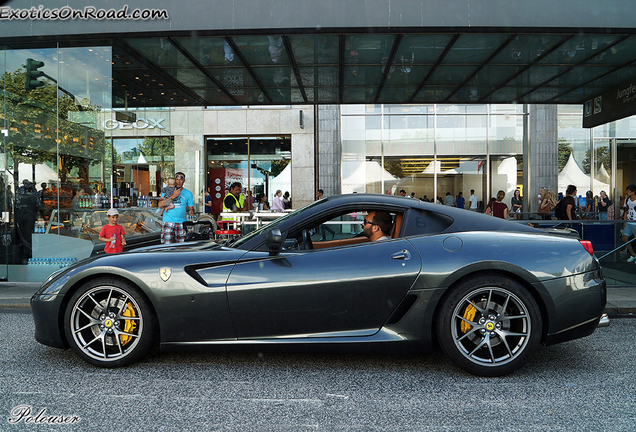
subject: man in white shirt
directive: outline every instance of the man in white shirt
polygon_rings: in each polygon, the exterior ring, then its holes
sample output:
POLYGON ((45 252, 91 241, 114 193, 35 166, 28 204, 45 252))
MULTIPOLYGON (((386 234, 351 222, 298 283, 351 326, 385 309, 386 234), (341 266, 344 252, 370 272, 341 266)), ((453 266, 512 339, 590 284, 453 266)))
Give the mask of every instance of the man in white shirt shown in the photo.
MULTIPOLYGON (((628 185, 626 189, 625 209, 626 208, 624 219, 626 220, 624 229, 622 231, 622 242, 626 243, 631 236, 636 236, 636 185, 628 185)), ((636 254, 633 249, 631 243, 627 245, 627 249, 629 256, 627 260, 628 262, 632 262, 636 261, 636 254)))
POLYGON ((471 195, 469 199, 469 204, 470 202, 469 210, 471 211, 475 211, 476 213, 478 206, 478 198, 475 194, 475 193, 474 189, 471 189, 471 195))

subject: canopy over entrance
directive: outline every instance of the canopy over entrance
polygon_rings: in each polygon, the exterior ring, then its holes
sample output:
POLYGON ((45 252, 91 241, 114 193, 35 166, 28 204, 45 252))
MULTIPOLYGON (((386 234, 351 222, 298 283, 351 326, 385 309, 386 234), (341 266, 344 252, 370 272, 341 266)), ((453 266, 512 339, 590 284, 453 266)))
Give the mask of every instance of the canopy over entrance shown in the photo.
MULTIPOLYGON (((2 21, 0 44, 5 49, 21 49, 46 44, 77 47, 112 46, 112 77, 88 77, 112 82, 113 108, 140 107, 322 104, 384 103, 388 104, 479 103, 580 104, 636 76, 636 30, 633 25, 634 2, 624 0, 590 1, 511 0, 507 2, 449 0, 442 2, 409 1, 329 0, 318 2, 312 0, 224 1, 177 3, 166 0, 156 0, 151 8, 166 13, 158 18, 143 20, 74 19, 70 20, 15 19, 2 21)), ((86 3, 76 0, 50 0, 46 8, 67 7, 83 12, 86 3)), ((95 9, 118 10, 127 2, 119 0, 93 2, 95 9)), ((29 10, 33 3, 27 0, 13 0, 5 8, 29 10)), ((79 57, 63 59, 66 64, 76 62, 78 70, 84 70, 79 57)))

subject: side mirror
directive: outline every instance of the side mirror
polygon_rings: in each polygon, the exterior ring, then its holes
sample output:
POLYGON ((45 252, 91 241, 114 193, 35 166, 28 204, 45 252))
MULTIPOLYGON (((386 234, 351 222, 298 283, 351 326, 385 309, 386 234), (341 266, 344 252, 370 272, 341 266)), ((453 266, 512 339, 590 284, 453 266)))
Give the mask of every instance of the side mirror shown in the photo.
POLYGON ((280 251, 284 241, 284 239, 279 228, 273 228, 266 233, 265 238, 265 243, 269 250, 275 252, 280 251))

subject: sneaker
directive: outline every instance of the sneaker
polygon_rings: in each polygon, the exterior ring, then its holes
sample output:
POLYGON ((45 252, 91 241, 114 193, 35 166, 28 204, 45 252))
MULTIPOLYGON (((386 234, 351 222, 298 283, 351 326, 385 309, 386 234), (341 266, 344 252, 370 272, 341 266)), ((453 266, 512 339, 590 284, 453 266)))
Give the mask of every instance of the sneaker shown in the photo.
POLYGON ((630 256, 627 260, 628 263, 634 262, 636 260, 636 256, 630 256))

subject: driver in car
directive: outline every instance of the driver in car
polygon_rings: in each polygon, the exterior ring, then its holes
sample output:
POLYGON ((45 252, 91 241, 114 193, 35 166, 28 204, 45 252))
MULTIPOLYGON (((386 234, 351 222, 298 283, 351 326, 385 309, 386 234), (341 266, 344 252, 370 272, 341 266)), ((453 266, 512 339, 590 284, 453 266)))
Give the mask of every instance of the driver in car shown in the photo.
POLYGON ((373 241, 390 240, 390 234, 393 222, 390 213, 386 211, 370 211, 363 220, 362 225, 363 229, 363 233, 369 240, 373 241))

